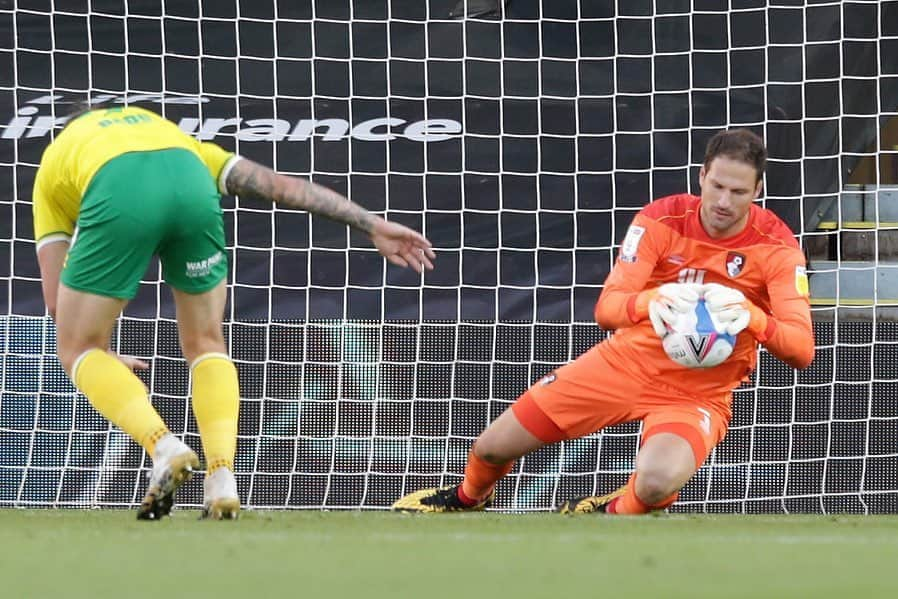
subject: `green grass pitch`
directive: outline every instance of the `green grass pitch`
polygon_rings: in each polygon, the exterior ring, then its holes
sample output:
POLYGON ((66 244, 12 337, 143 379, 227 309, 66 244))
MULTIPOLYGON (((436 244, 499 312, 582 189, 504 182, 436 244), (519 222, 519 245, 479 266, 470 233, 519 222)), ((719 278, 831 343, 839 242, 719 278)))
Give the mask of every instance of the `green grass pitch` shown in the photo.
POLYGON ((244 512, 239 522, 198 521, 198 511, 176 511, 173 518, 157 522, 137 522, 133 510, 34 510, 0 509, 0 596, 12 598, 117 598, 166 597, 263 599, 268 597, 355 598, 576 598, 687 598, 898 597, 898 516, 757 516, 665 515, 634 518, 596 516, 568 517, 551 514, 477 514, 415 515, 374 512, 244 512))

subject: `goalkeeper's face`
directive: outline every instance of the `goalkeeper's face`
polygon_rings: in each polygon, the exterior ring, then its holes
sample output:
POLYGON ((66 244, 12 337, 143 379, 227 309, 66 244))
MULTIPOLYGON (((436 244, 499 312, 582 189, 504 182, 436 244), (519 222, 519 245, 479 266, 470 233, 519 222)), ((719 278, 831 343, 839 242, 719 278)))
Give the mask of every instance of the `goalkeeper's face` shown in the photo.
POLYGON ((747 224, 749 211, 753 201, 760 195, 762 184, 758 179, 755 169, 752 165, 724 156, 718 156, 712 160, 707 169, 703 166, 699 174, 699 181, 701 189, 701 222, 711 238, 724 238, 740 233, 747 224))

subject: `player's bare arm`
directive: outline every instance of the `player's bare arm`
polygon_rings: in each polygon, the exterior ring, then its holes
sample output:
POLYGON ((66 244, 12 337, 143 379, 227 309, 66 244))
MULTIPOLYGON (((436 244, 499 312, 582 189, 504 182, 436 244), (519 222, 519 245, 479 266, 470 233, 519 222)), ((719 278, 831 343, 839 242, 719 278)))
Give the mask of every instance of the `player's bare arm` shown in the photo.
POLYGON ((418 233, 402 225, 388 222, 334 191, 309 181, 279 174, 271 169, 247 159, 240 159, 227 175, 226 186, 228 192, 237 195, 272 201, 285 208, 308 211, 348 225, 368 234, 377 249, 388 261, 399 266, 412 268, 418 272, 434 268, 431 261, 436 258, 429 241, 418 233))
POLYGON ((302 179, 282 175, 262 165, 247 159, 241 159, 233 167, 227 177, 226 186, 229 192, 240 196, 272 201, 285 208, 308 211, 346 224, 370 234, 374 228, 377 217, 340 194, 323 186, 302 179))

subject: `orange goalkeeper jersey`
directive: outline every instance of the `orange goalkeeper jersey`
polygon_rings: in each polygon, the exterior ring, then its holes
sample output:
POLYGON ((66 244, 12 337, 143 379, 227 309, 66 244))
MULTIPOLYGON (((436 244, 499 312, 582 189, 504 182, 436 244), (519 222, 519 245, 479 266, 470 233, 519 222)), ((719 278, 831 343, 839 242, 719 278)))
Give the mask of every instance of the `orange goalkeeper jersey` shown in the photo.
POLYGON ((617 260, 595 308, 595 320, 604 328, 618 331, 600 346, 607 359, 623 370, 698 397, 714 398, 728 395, 755 368, 757 341, 748 331, 739 334, 733 355, 719 366, 706 369, 687 369, 668 358, 648 319, 637 322, 634 310, 636 296, 643 290, 671 282, 690 283, 717 283, 737 289, 769 315, 769 324, 761 339, 768 351, 793 367, 803 368, 809 365, 814 355, 814 341, 810 316, 809 295, 804 256, 788 227, 773 213, 756 205, 751 206, 747 224, 743 231, 729 238, 711 239, 699 221, 700 197, 682 194, 660 199, 644 207, 633 220, 623 243, 617 260))

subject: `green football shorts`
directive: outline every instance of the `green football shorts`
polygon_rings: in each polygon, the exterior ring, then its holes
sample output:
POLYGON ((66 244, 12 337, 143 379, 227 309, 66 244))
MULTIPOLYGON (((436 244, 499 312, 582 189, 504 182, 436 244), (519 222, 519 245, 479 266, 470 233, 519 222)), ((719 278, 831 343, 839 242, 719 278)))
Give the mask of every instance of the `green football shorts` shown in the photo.
POLYGON ((214 179, 199 157, 184 148, 125 153, 109 161, 95 174, 82 200, 76 228, 61 277, 63 283, 73 289, 109 297, 131 299, 136 295, 141 280, 153 255, 160 256, 165 281, 174 288, 189 293, 200 293, 210 290, 226 277, 228 267, 220 196, 214 179))

